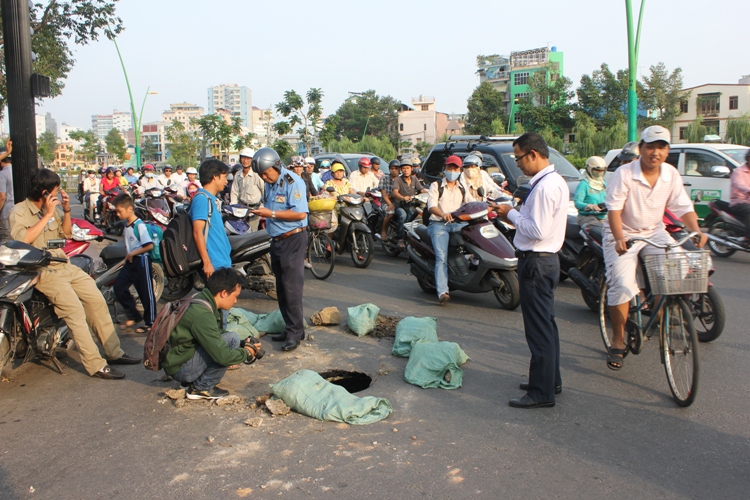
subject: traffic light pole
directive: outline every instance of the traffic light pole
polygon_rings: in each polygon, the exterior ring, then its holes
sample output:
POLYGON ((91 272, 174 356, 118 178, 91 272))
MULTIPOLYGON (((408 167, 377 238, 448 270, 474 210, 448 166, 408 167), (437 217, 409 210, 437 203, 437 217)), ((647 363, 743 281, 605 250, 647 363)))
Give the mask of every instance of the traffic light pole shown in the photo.
POLYGON ((645 0, 641 0, 637 29, 634 33, 632 9, 631 0, 625 0, 626 8, 628 44, 629 79, 628 84, 628 142, 637 141, 637 124, 638 108, 637 85, 637 72, 640 40, 641 26, 644 12, 645 0))

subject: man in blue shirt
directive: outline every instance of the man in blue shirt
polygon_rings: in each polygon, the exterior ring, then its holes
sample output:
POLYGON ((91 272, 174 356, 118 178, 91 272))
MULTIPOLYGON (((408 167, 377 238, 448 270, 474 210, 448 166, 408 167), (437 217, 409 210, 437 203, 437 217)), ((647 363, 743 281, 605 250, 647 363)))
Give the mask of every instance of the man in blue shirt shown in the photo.
POLYGON ((273 272, 276 278, 276 288, 280 311, 285 322, 285 330, 282 334, 271 337, 275 341, 286 341, 281 348, 285 351, 293 351, 304 337, 303 305, 304 263, 308 239, 306 230, 308 209, 305 183, 300 177, 288 170, 281 167, 279 155, 271 148, 262 148, 254 154, 251 167, 266 183, 263 200, 264 207, 251 212, 266 218, 266 228, 272 239, 270 253, 273 272))
POLYGON ((134 174, 134 168, 132 167, 128 167, 126 175, 124 176, 127 180, 129 184, 135 184, 139 181, 138 177, 134 174))
POLYGON ((190 216, 193 222, 193 236, 203 263, 203 271, 207 279, 215 270, 231 267, 231 246, 223 225, 220 202, 216 195, 224 189, 228 182, 227 177, 230 168, 220 160, 211 159, 205 161, 200 165, 199 172, 200 183, 204 186, 197 191, 190 205, 190 216))

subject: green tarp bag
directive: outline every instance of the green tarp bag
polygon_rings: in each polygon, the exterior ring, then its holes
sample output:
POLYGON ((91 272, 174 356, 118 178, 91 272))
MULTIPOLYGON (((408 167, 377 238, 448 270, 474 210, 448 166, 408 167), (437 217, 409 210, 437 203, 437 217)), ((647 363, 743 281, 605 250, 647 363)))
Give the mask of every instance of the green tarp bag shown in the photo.
POLYGON ((351 394, 341 386, 333 384, 324 379, 316 372, 309 370, 300 370, 272 386, 272 393, 293 410, 304 415, 325 421, 342 422, 354 425, 363 425, 377 422, 389 416, 392 411, 391 403, 386 399, 370 396, 360 398, 351 394))
POLYGON ((431 342, 438 342, 437 329, 437 320, 433 317, 425 317, 419 318, 410 316, 400 320, 396 327, 396 332, 392 350, 392 354, 399 357, 409 357, 413 344, 421 340, 425 340, 431 342))
POLYGON ((258 320, 258 315, 240 308, 231 308, 227 316, 226 327, 226 331, 236 332, 241 340, 245 339, 251 336, 256 337, 260 337, 260 334, 254 325, 258 320))
POLYGON ((411 384, 424 388, 432 388, 439 387, 445 389, 456 389, 461 387, 463 372, 459 366, 467 361, 468 357, 458 344, 451 342, 431 342, 423 340, 415 343, 412 347, 410 357, 404 372, 404 379, 411 384))
POLYGON ((375 327, 380 308, 379 307, 371 303, 347 308, 348 316, 347 323, 350 330, 359 336, 363 336, 369 334, 375 327))

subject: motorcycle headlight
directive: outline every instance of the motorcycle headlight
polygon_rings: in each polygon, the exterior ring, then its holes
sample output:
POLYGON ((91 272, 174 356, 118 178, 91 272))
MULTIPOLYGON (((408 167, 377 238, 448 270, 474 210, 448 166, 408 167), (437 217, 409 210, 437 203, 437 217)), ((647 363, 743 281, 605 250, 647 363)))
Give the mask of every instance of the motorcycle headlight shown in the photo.
POLYGON ((2 246, 0 249, 0 264, 7 266, 13 266, 17 265, 20 260, 30 252, 29 250, 20 249, 12 249, 6 246, 2 246))
POLYGON ((232 213, 235 217, 242 218, 246 217, 249 210, 248 208, 232 207, 232 213))
POLYGON ((27 281, 5 295, 9 300, 15 300, 22 294, 31 287, 38 283, 39 279, 38 273, 35 277, 27 281))
POLYGON ((419 202, 426 205, 428 200, 428 194, 426 193, 420 193, 415 197, 417 200, 419 202))
POLYGON ((80 228, 77 224, 73 224, 72 229, 72 239, 75 241, 87 241, 96 239, 96 236, 90 235, 90 228, 80 228))
POLYGON ((154 218, 160 223, 165 226, 169 224, 169 219, 164 215, 160 213, 153 211, 151 212, 154 218))
POLYGON ((480 228, 480 234, 485 238, 489 239, 494 238, 500 235, 500 233, 494 225, 489 224, 480 228))
POLYGON ((150 190, 149 193, 150 196, 156 198, 161 197, 163 193, 161 190, 150 190))
POLYGON ((358 205, 363 203, 363 198, 359 196, 355 195, 343 195, 342 197, 346 203, 353 205, 358 205))

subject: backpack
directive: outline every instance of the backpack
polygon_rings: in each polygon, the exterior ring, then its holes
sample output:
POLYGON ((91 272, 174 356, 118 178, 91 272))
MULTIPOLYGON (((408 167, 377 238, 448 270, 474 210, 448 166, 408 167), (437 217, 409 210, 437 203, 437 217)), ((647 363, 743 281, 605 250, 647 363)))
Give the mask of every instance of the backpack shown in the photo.
MULTIPOLYGON (((193 236, 192 220, 187 210, 178 210, 163 233, 160 248, 160 252, 166 274, 170 277, 182 276, 200 265, 201 261, 193 236)), ((204 232, 204 238, 208 238, 208 232, 213 211, 213 205, 209 198, 207 223, 204 232)), ((195 196, 201 195, 209 197, 203 193, 199 193, 195 196)))
POLYGON ((192 304, 200 304, 212 311, 211 305, 203 299, 197 298, 197 294, 170 303, 163 307, 156 317, 152 326, 145 339, 143 363, 145 368, 155 371, 161 370, 161 366, 170 347, 168 340, 172 332, 192 304))
POLYGON ((160 247, 160 243, 163 238, 163 231, 157 224, 151 221, 145 222, 139 219, 135 222, 134 229, 136 238, 140 241, 138 225, 139 223, 146 224, 153 243, 153 247, 149 252, 149 256, 153 262, 158 263, 162 262, 160 247))
MULTIPOLYGON (((431 213, 426 205, 422 214, 422 224, 426 226, 430 225, 430 219, 431 213)), ((442 196, 444 191, 444 187, 440 181, 434 181, 439 183, 438 188, 438 194, 439 192, 438 202, 442 196)), ((462 200, 464 200, 466 195, 466 191, 463 185, 458 181, 458 186, 461 192, 462 196, 462 200)))

